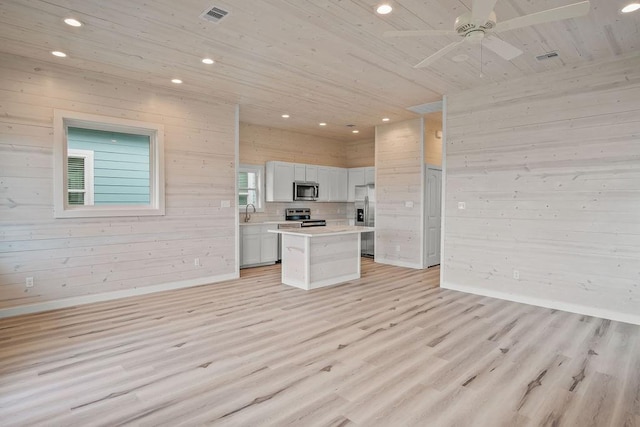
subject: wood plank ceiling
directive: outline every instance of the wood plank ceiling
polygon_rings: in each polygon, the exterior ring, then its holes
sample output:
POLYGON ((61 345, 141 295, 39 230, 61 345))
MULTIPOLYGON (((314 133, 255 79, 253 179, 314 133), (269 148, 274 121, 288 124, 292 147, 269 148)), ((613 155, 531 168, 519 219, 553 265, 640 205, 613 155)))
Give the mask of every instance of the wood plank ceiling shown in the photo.
MULTIPOLYGON (((240 104, 242 121, 345 140, 373 137, 373 128, 385 115, 394 121, 416 117, 406 107, 438 100, 445 94, 590 60, 603 59, 632 52, 640 47, 640 12, 623 16, 618 10, 628 1, 618 0, 591 0, 591 13, 586 17, 505 32, 500 36, 525 52, 513 61, 505 61, 486 49, 481 57, 484 77, 480 77, 480 51, 478 46, 464 45, 428 69, 414 69, 413 65, 455 39, 447 37, 385 39, 381 36, 385 30, 449 29, 457 16, 469 10, 471 0, 395 0, 392 14, 381 17, 375 13, 376 0, 325 0, 311 1, 289 0, 151 0, 8 0, 0 4, 0 51, 110 74, 136 81, 176 88, 169 80, 177 77, 185 81, 178 89, 240 104), (214 4, 231 12, 218 25, 204 20, 199 15, 214 4), (79 28, 68 27, 61 21, 71 15, 86 24, 79 28), (534 57, 549 51, 557 51, 560 57, 539 63, 534 57), (461 53, 469 55, 468 62, 454 63, 452 57, 461 53), (63 59, 52 57, 51 50, 63 50, 69 56, 63 59), (212 57, 217 63, 208 67, 199 61, 204 57, 212 57), (355 124, 361 133, 354 136, 346 124, 355 124), (287 121, 280 117, 284 112, 292 115, 287 121), (318 122, 327 122, 329 126, 319 127, 318 122)), ((495 9, 498 18, 502 20, 572 3, 576 0, 499 0, 495 9)))

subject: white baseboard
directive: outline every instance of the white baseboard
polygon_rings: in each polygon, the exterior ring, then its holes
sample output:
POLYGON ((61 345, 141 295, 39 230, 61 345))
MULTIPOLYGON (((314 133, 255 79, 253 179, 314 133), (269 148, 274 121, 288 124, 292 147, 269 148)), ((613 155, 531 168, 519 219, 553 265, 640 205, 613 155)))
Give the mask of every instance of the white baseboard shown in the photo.
POLYGON ((456 284, 449 282, 445 282, 440 285, 442 289, 448 289, 505 300, 537 306, 569 312, 633 324, 640 325, 640 315, 626 313, 622 313, 606 309, 562 302, 548 299, 514 294, 482 288, 456 284))
POLYGON ((377 263, 390 265, 394 266, 401 267, 416 269, 421 269, 425 268, 420 264, 417 264, 405 262, 397 260, 387 259, 385 258, 375 257, 374 260, 377 263))
POLYGON ((180 289, 220 282, 239 278, 239 273, 232 273, 224 275, 212 276, 148 286, 124 290, 98 294, 68 298, 31 304, 8 308, 0 309, 0 318, 11 317, 26 314, 36 313, 87 304, 107 301, 129 297, 142 295, 170 290, 180 289))

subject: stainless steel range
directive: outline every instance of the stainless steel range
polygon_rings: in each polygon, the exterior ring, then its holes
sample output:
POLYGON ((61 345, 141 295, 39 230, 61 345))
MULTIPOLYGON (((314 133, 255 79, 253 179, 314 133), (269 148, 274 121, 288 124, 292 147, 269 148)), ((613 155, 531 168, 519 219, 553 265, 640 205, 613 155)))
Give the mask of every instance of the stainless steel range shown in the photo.
MULTIPOLYGON (((326 221, 322 219, 311 219, 311 209, 307 208, 287 208, 285 211, 285 222, 278 225, 278 229, 309 227, 326 226, 326 221)), ((281 253, 282 249, 281 244, 281 235, 278 235, 278 261, 281 261, 281 253)))
POLYGON ((313 227, 320 226, 326 226, 326 220, 322 219, 311 219, 311 208, 286 208, 285 211, 285 220, 290 222, 289 224, 285 223, 279 225, 279 228, 313 227))

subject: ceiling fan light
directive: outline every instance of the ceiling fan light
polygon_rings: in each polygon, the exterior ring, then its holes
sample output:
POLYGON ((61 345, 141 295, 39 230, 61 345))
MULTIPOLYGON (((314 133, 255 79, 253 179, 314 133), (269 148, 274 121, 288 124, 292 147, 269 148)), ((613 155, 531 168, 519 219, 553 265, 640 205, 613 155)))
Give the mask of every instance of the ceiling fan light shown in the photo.
POLYGON ((631 3, 621 9, 621 12, 624 13, 630 13, 636 11, 640 9, 640 3, 631 3))
POLYGON ((391 5, 384 3, 386 4, 382 4, 377 7, 376 10, 377 13, 382 15, 389 14, 393 9, 391 5))

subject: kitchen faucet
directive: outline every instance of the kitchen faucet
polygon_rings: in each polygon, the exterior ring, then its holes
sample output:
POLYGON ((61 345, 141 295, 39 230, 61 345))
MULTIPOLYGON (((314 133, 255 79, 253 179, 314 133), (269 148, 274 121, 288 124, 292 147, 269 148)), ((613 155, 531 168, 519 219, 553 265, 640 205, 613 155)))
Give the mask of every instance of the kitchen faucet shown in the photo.
POLYGON ((244 221, 245 223, 250 221, 251 217, 249 213, 248 212, 249 206, 253 207, 253 213, 257 212, 256 211, 254 204, 250 203, 246 205, 245 212, 245 216, 244 221))

